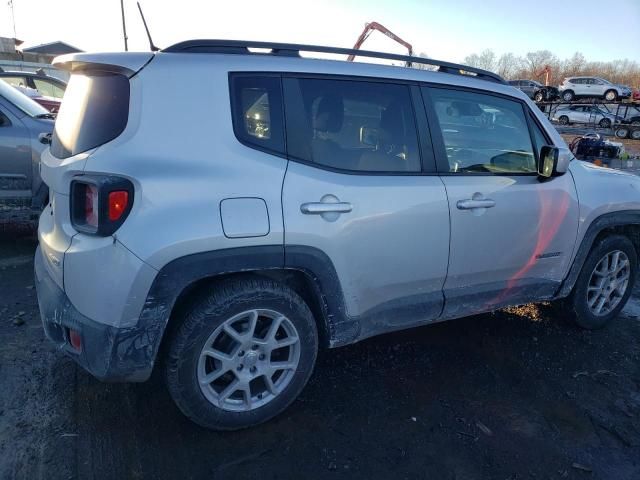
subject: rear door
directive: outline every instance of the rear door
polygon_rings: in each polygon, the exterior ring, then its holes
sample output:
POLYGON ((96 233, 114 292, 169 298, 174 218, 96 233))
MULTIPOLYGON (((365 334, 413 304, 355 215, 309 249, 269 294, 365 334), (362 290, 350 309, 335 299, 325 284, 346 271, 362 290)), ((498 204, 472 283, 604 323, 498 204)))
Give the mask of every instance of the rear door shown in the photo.
POLYGON ((578 205, 571 174, 566 174, 541 183, 536 176, 537 152, 548 140, 533 118, 525 103, 513 98, 470 90, 426 87, 423 91, 427 106, 438 167, 447 190, 451 220, 451 244, 448 274, 444 289, 445 299, 444 317, 457 317, 494 309, 506 305, 524 303, 549 297, 554 293, 567 270, 578 227, 578 205))
POLYGON ((418 139, 416 121, 424 133, 426 118, 420 100, 419 89, 406 84, 319 76, 291 76, 283 79, 286 111, 288 165, 282 195, 285 230, 285 255, 288 266, 315 252, 334 267, 347 311, 338 313, 360 325, 359 338, 436 319, 440 315, 443 303, 442 289, 447 271, 449 240, 449 214, 443 182, 437 177, 430 141, 426 135, 418 139))

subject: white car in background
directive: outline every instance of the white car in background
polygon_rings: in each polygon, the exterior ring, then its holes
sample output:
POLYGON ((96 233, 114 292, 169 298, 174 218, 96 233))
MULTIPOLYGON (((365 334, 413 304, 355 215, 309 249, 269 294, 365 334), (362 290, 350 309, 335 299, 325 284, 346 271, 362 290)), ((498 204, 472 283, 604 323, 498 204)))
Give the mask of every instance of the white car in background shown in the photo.
POLYGON ((578 97, 593 97, 602 98, 608 101, 615 101, 621 98, 629 98, 632 93, 631 87, 614 84, 600 77, 570 77, 565 79, 558 87, 562 100, 569 102, 578 97))
POLYGON ((558 108, 552 115, 551 119, 563 125, 568 125, 574 123, 596 124, 601 127, 608 128, 616 123, 620 123, 622 118, 615 115, 595 105, 574 105, 558 108))

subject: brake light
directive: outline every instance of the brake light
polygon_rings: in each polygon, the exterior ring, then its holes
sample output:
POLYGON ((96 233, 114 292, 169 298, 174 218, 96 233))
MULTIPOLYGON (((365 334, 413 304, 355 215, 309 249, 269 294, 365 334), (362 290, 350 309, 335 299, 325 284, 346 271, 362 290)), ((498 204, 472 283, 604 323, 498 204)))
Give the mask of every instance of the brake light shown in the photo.
POLYGON ((113 234, 122 224, 126 219, 131 209, 134 199, 134 185, 128 180, 120 177, 112 176, 84 175, 77 177, 71 183, 70 208, 73 227, 80 232, 93 235, 106 236, 113 234))
POLYGON ((118 190, 120 191, 111 191, 108 196, 108 216, 110 221, 116 221, 121 218, 126 209, 128 205, 128 198, 129 196, 127 191, 118 190))

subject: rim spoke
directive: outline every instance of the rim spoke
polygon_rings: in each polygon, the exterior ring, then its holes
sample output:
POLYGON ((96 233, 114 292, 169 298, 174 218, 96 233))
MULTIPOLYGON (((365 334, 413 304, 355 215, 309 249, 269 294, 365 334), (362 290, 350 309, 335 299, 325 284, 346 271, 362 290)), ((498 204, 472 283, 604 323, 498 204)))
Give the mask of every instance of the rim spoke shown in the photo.
POLYGON ((264 375, 263 378, 268 391, 274 395, 278 395, 279 391, 273 382, 273 381, 270 375, 264 375))
POLYGON ((209 356, 221 361, 222 363, 232 360, 232 356, 213 348, 205 348, 202 352, 203 355, 209 356))
POLYGON ((246 406, 249 411, 252 407, 252 401, 250 385, 251 384, 247 383, 243 386, 242 390, 243 392, 243 399, 246 406))
POLYGON ((225 324, 223 327, 223 331, 228 335, 231 337, 236 341, 242 343, 243 339, 243 336, 229 324, 225 324))
POLYGON ((230 370, 230 369, 226 368, 222 368, 209 373, 206 376, 200 379, 200 383, 203 385, 207 385, 211 383, 219 378, 230 370))
POLYGON ((240 383, 238 379, 234 379, 223 391, 219 394, 218 399, 219 406, 223 406, 222 405, 227 398, 236 391, 238 390, 239 386, 240 383))
POLYGON ((286 317, 280 316, 278 317, 273 319, 273 320, 266 335, 265 336, 265 340, 269 343, 273 342, 277 333, 277 332, 285 318, 286 317))
POLYGON ((280 370, 290 370, 295 369, 296 365, 294 362, 287 361, 285 362, 271 362, 270 366, 274 373, 280 370))
POLYGON ((290 336, 286 338, 275 342, 275 348, 281 348, 296 344, 299 340, 297 336, 290 336))
POLYGON ((592 297, 591 300, 588 300, 588 304, 589 308, 593 308, 593 307, 598 299, 601 297, 602 293, 602 292, 600 289, 597 294, 592 297))
POLYGON ((250 314, 248 332, 247 330, 246 336, 249 338, 253 338, 254 336, 255 331, 259 315, 257 310, 253 310, 250 314))
POLYGON ((599 302, 597 302, 596 309, 596 313, 600 313, 602 309, 602 308, 607 300, 607 296, 605 295, 601 295, 600 298, 599 302))
POLYGON ((615 251, 611 256, 611 260, 609 266, 609 272, 613 273, 617 270, 619 263, 620 251, 615 251))

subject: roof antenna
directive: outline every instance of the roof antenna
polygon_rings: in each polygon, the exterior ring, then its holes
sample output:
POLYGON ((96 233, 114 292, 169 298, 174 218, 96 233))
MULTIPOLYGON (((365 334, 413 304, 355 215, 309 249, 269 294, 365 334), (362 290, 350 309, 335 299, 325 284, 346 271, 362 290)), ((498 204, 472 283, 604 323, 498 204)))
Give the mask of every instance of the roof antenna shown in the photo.
POLYGON ((137 4, 146 32, 149 41, 150 49, 153 53, 154 52, 161 50, 156 46, 154 44, 150 33, 143 13, 140 4, 140 2, 137 2, 137 4))

